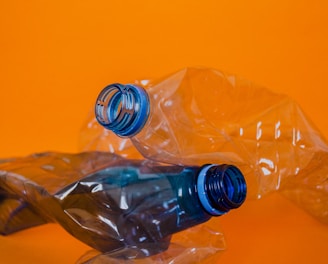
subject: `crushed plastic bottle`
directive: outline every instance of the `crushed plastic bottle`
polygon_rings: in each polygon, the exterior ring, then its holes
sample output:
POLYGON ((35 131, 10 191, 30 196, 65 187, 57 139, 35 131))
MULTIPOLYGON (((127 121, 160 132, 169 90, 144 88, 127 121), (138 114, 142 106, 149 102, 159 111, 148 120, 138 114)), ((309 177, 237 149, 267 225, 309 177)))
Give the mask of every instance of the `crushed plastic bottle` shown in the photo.
POLYGON ((214 69, 200 68, 187 68, 165 77, 155 82, 150 82, 144 86, 142 82, 127 85, 115 84, 107 86, 100 94, 96 103, 96 119, 106 129, 100 129, 95 123, 94 119, 89 119, 90 128, 84 130, 91 138, 93 132, 92 145, 85 147, 125 153, 133 152, 133 146, 145 157, 158 161, 176 164, 202 164, 206 159, 206 162, 235 164, 242 170, 247 180, 249 196, 260 198, 267 193, 280 189, 290 198, 299 202, 302 195, 310 212, 322 221, 328 222, 328 185, 327 180, 328 170, 323 162, 327 159, 328 145, 324 138, 303 112, 298 104, 286 95, 274 93, 267 89, 235 76, 214 69), (311 180, 303 177, 311 171, 311 180), (111 135, 110 130, 122 138, 111 135))
POLYGON ((243 175, 236 166, 208 164, 201 167, 187 167, 156 164, 148 161, 126 159, 115 154, 96 152, 76 154, 43 153, 1 164, 0 169, 1 202, 0 213, 0 230, 3 235, 31 226, 48 222, 57 222, 71 234, 83 242, 111 257, 129 259, 151 256, 166 250, 170 246, 171 235, 181 231, 208 221, 214 216, 219 216, 239 207, 244 201, 246 196, 246 185, 243 175), (19 205, 13 206, 12 201, 18 201, 19 205))

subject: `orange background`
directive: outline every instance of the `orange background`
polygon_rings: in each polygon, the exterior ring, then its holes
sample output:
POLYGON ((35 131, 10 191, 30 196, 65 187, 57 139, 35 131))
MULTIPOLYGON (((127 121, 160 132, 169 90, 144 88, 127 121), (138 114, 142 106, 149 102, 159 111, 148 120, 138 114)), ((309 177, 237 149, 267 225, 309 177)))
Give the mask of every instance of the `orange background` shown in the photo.
MULTIPOLYGON (((25 1, 13 0, 0 2, 0 117, 0 158, 25 155, 48 150, 68 152, 76 152, 79 131, 100 90, 107 84, 114 82, 127 82, 135 79, 156 78, 186 66, 207 66, 234 73, 268 87, 272 90, 286 93, 296 99, 326 138, 328 134, 327 112, 328 62, 328 1, 251 0, 247 1, 219 0, 185 1, 115 0, 25 1)), ((328 228, 316 221, 282 197, 274 195, 259 201, 249 201, 242 208, 220 218, 220 224, 227 240, 228 248, 219 258, 219 263, 327 263, 328 228)), ((0 263, 73 263, 89 248, 70 236, 58 226, 53 224, 27 230, 7 237, 0 237, 0 263)))

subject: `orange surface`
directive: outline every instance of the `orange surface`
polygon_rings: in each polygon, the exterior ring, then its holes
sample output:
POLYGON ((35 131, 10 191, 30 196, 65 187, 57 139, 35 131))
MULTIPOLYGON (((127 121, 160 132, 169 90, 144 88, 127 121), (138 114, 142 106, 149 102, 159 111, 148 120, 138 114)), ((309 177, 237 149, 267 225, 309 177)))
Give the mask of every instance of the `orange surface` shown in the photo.
MULTIPOLYGON (((120 0, 22 1, 3 1, 0 5, 0 117, 0 157, 20 156, 47 150, 70 152, 76 152, 78 133, 101 88, 112 82, 127 82, 135 79, 159 77, 186 66, 209 66, 236 74, 264 85, 275 91, 287 93, 297 101, 326 137, 328 133, 327 113, 328 77, 328 5, 327 1, 279 1, 240 1, 209 1, 172 1, 120 0)), ((241 208, 223 217, 219 221, 227 240, 228 248, 219 259, 219 263, 327 263, 328 227, 319 223, 280 196, 274 195, 259 201, 249 201, 241 208)), ((73 263, 89 248, 65 233, 59 226, 53 224, 27 230, 7 237, 0 237, 0 263, 73 263)))

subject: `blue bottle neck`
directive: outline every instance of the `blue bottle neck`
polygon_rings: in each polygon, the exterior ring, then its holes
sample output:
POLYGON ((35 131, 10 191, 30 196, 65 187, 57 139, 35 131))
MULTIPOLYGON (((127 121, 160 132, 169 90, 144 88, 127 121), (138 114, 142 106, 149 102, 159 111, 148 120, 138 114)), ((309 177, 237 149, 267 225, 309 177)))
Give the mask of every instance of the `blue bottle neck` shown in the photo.
POLYGON ((204 208, 210 215, 217 216, 224 214, 232 209, 238 208, 245 200, 247 191, 245 179, 239 169, 232 165, 214 165, 212 164, 203 166, 198 175, 197 186, 198 196, 204 208))
POLYGON ((124 137, 131 137, 137 134, 144 126, 148 118, 150 111, 149 97, 144 89, 138 86, 133 85, 111 84, 104 88, 99 95, 95 107, 95 113, 97 121, 103 126, 108 129, 111 130, 119 136, 124 137))
POLYGON ((200 167, 190 167, 184 168, 182 172, 177 174, 174 176, 172 175, 167 177, 177 198, 177 202, 179 205, 179 226, 176 228, 183 228, 191 226, 207 221, 212 216, 219 216, 224 214, 231 210, 240 207, 245 200, 246 196, 246 184, 244 176, 238 168, 232 165, 222 165, 211 164, 200 167))

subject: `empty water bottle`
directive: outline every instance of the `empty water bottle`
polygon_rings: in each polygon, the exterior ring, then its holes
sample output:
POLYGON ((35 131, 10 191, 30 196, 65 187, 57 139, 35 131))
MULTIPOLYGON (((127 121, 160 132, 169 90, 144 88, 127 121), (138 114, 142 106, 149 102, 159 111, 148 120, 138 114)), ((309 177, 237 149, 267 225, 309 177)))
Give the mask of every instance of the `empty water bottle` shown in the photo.
POLYGON ((45 153, 1 165, 0 181, 1 191, 0 231, 4 234, 8 234, 8 225, 15 231, 28 226, 30 220, 31 226, 45 222, 56 222, 63 226, 68 232, 85 243, 96 249, 116 257, 132 258, 149 256, 167 249, 170 243, 171 235, 188 228, 208 221, 213 216, 219 216, 239 207, 244 201, 246 196, 246 185, 243 175, 236 166, 210 164, 199 167, 188 167, 160 165, 141 160, 129 160, 113 154, 92 152, 77 154, 67 154, 45 153), (9 201, 14 199, 21 202, 18 211, 9 201), (29 211, 35 212, 29 219, 29 211), (36 221, 36 215, 42 221, 36 221))
MULTIPOLYGON (((306 170, 310 170, 309 166, 314 158, 327 156, 328 147, 322 136, 304 114, 298 104, 285 95, 274 93, 263 87, 257 86, 248 81, 222 72, 214 69, 198 68, 187 68, 170 75, 158 81, 147 84, 142 89, 142 83, 125 85, 119 84, 108 85, 99 95, 95 107, 96 118, 102 126, 118 135, 122 139, 116 139, 106 134, 107 141, 103 138, 101 143, 108 142, 117 149, 107 149, 121 151, 128 145, 126 139, 130 138, 133 144, 142 155, 151 159, 176 164, 201 164, 205 162, 236 164, 242 171, 247 179, 249 194, 254 197, 259 197, 271 191, 281 188, 285 180, 306 170)), ((316 185, 320 185, 322 190, 326 184, 320 180, 316 185)), ((324 218, 327 208, 321 213, 324 218)))

